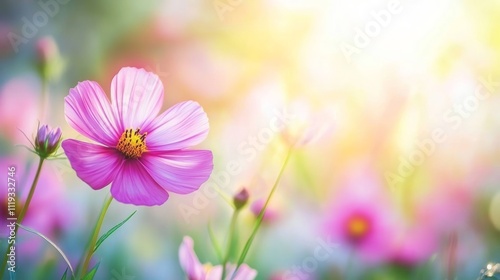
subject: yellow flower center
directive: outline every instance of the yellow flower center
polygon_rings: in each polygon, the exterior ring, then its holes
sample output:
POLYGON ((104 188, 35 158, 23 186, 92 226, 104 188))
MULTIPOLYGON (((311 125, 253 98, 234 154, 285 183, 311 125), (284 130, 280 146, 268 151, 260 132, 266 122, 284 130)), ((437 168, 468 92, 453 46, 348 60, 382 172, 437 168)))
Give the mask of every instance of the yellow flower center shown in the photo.
POLYGON ((369 229, 369 224, 367 220, 365 218, 356 216, 357 217, 352 217, 348 222, 347 228, 350 236, 355 239, 363 237, 368 231, 369 229))
POLYGON ((128 129, 122 134, 116 147, 116 149, 122 153, 127 159, 136 159, 140 157, 147 148, 145 139, 148 133, 140 134, 140 128, 138 128, 134 131, 133 129, 128 129))

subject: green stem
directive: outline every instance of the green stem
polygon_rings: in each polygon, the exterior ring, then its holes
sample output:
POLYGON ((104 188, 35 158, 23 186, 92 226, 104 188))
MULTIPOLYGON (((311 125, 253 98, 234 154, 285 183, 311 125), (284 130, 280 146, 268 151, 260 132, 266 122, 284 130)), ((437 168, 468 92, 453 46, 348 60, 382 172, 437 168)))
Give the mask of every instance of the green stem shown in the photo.
POLYGON ((452 232, 450 236, 449 244, 448 249, 447 271, 447 280, 454 280, 455 278, 456 262, 456 253, 458 240, 456 232, 452 232))
POLYGON ((223 271, 221 280, 224 280, 226 276, 227 270, 226 272, 226 267, 229 260, 229 258, 231 254, 234 236, 235 234, 237 218, 239 213, 239 209, 236 208, 233 213, 232 218, 230 223, 229 232, 228 243, 226 255, 225 255, 223 263, 223 271))
MULTIPOLYGON (((40 157, 39 163, 34 180, 32 184, 26 201, 23 207, 17 220, 17 223, 21 224, 26 214, 30 204, 33 196, 41 173, 42 167, 44 160, 44 158, 40 157)), ((19 227, 16 227, 16 231, 17 229, 19 227)))
POLYGON ((48 81, 44 78, 43 77, 41 82, 42 84, 41 96, 40 109, 40 117, 39 115, 40 120, 44 120, 45 118, 46 109, 48 102, 47 97, 48 99, 48 81))
POLYGON ((345 272, 344 270, 345 279, 350 279, 351 277, 350 273, 353 266, 353 264, 355 260, 355 251, 353 250, 352 249, 348 256, 347 262, 345 266, 345 272))
MULTIPOLYGON (((16 222, 17 224, 21 224, 26 214, 33 196, 40 176, 44 160, 46 160, 42 157, 40 157, 40 158, 36 173, 29 192, 28 196, 22 209, 18 217, 16 222)), ((3 261, 0 275, 3 275, 5 271, 7 263, 9 250, 10 246, 7 246, 4 256, 4 261, 3 261)), ((15 234, 14 236, 17 236, 17 232, 19 227, 16 225, 14 230, 15 234)))
POLYGON ((92 235, 89 243, 87 252, 82 266, 80 272, 80 278, 86 274, 88 269, 89 264, 92 256, 94 252, 94 248, 96 244, 100 230, 104 220, 104 218, 113 198, 111 195, 105 202, 102 209, 99 217, 96 224, 92 235))
POLYGON ((287 155, 283 164, 276 180, 263 207, 260 212, 258 216, 254 227, 251 234, 246 243, 238 261, 235 273, 244 261, 252 243, 261 224, 265 213, 272 196, 276 190, 279 183, 286 167, 291 156, 293 148, 293 145, 291 145, 288 151, 287 155))

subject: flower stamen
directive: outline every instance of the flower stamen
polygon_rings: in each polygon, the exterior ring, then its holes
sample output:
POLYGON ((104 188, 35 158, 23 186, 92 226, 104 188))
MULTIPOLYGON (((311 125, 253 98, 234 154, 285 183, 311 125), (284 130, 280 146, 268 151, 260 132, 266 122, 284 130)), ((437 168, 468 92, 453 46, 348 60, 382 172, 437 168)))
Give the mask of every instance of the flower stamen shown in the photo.
POLYGON ((146 140, 147 132, 140 134, 140 128, 138 128, 134 131, 132 128, 128 129, 122 134, 116 147, 116 149, 124 155, 126 159, 136 159, 140 157, 145 152, 147 148, 146 144, 146 140))
POLYGON ((368 232, 370 228, 369 222, 363 217, 359 216, 355 216, 350 218, 348 222, 347 227, 348 234, 351 239, 356 240, 363 238, 368 232))

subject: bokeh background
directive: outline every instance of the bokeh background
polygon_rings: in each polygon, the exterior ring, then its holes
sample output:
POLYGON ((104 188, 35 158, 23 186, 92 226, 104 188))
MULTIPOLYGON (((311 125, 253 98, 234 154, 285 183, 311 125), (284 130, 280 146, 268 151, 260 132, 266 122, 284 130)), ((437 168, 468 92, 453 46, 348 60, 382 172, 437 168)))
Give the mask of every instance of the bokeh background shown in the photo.
MULTIPOLYGON (((476 279, 488 262, 500 263, 500 112, 500 2, 460 0, 384 1, 322 0, 266 1, 220 0, 153 1, 7 0, 0 1, 0 145, 2 182, 6 182, 7 166, 16 165, 19 197, 25 196, 36 167, 36 156, 19 146, 30 144, 20 131, 33 138, 38 122, 61 127, 65 138, 84 139, 65 122, 63 104, 69 89, 84 80, 97 80, 109 95, 111 78, 124 66, 140 67, 158 74, 165 88, 165 109, 180 101, 195 100, 203 106, 210 120, 210 134, 200 147, 214 151, 214 175, 198 192, 183 196, 173 194, 164 206, 148 208, 112 203, 102 230, 109 229, 137 209, 137 214, 101 246, 93 261, 101 263, 96 279, 185 279, 178 260, 178 248, 184 235, 193 237, 199 260, 219 264, 208 235, 208 224, 222 244, 225 239, 232 209, 225 200, 246 186, 251 197, 238 222, 240 246, 249 235, 259 208, 271 189, 292 142, 297 142, 261 229, 246 261, 258 271, 257 279, 445 279, 454 274, 457 279, 476 279), (286 124, 278 130, 270 130, 277 117, 286 124), (221 192, 217 196, 207 195, 216 185, 221 192)), ((77 178, 66 159, 47 161, 26 223, 55 240, 76 266, 109 188, 96 192, 77 178)), ((18 279, 59 279, 66 267, 56 251, 34 235, 19 230, 18 279)), ((5 201, 6 185, 0 187, 5 201)))

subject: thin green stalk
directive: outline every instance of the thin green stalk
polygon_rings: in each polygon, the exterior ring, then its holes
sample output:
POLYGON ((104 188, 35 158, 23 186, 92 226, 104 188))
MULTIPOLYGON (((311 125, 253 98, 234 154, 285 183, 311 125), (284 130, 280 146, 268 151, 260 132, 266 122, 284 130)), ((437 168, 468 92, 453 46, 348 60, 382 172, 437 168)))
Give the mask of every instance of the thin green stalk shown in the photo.
POLYGON ((456 262, 456 252, 458 240, 457 234, 456 232, 452 232, 450 236, 448 251, 447 270, 446 268, 447 274, 447 280, 454 280, 455 278, 456 262))
POLYGON ((254 227, 250 236, 245 244, 244 248, 239 258, 235 272, 235 273, 244 261, 259 228, 262 222, 265 212, 272 197, 277 188, 285 169, 291 156, 293 148, 293 145, 291 145, 288 151, 287 155, 283 164, 276 180, 263 207, 260 212, 258 216, 254 227))
MULTIPOLYGON (((40 158, 36 173, 33 181, 27 198, 16 222, 18 224, 21 224, 26 214, 33 196, 40 176, 43 164, 45 159, 41 157, 40 158)), ((8 257, 7 255, 9 252, 9 246, 7 246, 4 256, 4 261, 3 261, 0 275, 3 275, 5 271, 7 264, 8 257)), ((17 234, 18 228, 19 228, 17 224, 15 228, 15 237, 17 234)))
POLYGON ((94 251, 94 248, 96 244, 100 230, 102 226, 106 213, 112 201, 113 197, 111 196, 107 198, 104 204, 99 217, 96 224, 88 246, 86 255, 82 266, 78 278, 80 278, 86 274, 88 269, 89 264, 94 251))
POLYGON ((225 255, 223 263, 223 271, 221 280, 224 280, 226 276, 227 270, 226 272, 226 267, 229 260, 229 258, 231 254, 234 236, 235 235, 236 225, 237 219, 239 212, 240 209, 235 208, 235 209, 232 216, 229 228, 228 244, 227 249, 226 255, 225 255))
POLYGON ((39 116, 41 120, 45 119, 46 108, 48 103, 48 80, 47 82, 46 78, 42 78, 42 90, 40 106, 40 116, 39 116))
POLYGON ((345 267, 344 271, 345 279, 349 279, 352 277, 351 272, 351 270, 354 264, 355 258, 355 251, 353 250, 349 253, 347 261, 345 267))
MULTIPOLYGON (((26 214, 33 196, 41 173, 43 163, 45 159, 41 157, 40 158, 39 163, 34 180, 31 187, 26 201, 23 208, 22 209, 18 218, 17 223, 21 224, 26 214)), ((18 227, 16 227, 17 231, 18 227)))

